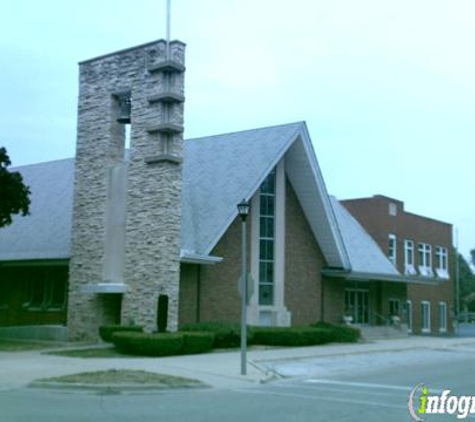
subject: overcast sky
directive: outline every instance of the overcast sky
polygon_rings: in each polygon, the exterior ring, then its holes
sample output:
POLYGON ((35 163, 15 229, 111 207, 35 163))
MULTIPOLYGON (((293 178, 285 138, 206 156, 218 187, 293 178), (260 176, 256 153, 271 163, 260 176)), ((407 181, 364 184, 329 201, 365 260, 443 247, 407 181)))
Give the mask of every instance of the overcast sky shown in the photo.
MULTIPOLYGON (((458 228, 461 251, 466 255, 475 245, 474 169, 475 165, 475 1, 469 0, 172 0, 172 36, 187 43, 185 134, 187 138, 303 120, 307 122, 328 190, 340 199, 383 194, 405 201, 406 210, 452 223, 458 228)), ((0 144, 7 147, 14 166, 74 156, 79 61, 165 37, 165 0, 41 0, 3 1, 0 16, 0 144)))

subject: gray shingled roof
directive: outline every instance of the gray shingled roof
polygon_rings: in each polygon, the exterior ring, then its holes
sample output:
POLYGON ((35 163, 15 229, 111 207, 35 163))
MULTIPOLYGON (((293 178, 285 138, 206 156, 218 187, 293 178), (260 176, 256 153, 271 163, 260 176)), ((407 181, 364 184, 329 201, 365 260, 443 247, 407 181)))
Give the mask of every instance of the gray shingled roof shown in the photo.
POLYGON ((346 249, 350 262, 352 272, 357 273, 381 275, 383 274, 390 275, 399 276, 399 273, 384 254, 374 240, 363 228, 358 222, 336 198, 331 197, 331 201, 342 239, 346 249))
POLYGON ((12 225, 0 229, 0 260, 58 259, 69 258, 70 252, 70 232, 72 217, 73 180, 74 170, 74 159, 69 159, 24 166, 12 170, 21 171, 25 184, 29 186, 31 191, 31 198, 30 215, 26 217, 14 216, 12 225))
POLYGON ((205 254, 209 253, 237 214, 236 206, 243 198, 249 199, 278 160, 294 140, 303 123, 296 123, 187 140, 184 144, 182 210, 182 249, 205 254))
MULTIPOLYGON (((190 256, 207 256, 237 215, 236 205, 242 198, 250 199, 271 169, 285 156, 288 175, 329 266, 358 272, 394 274, 395 270, 370 237, 347 211, 334 199, 330 202, 305 124, 301 122, 290 124, 187 140, 184 144, 183 192, 182 199, 182 254, 190 256)), ((68 258, 70 253, 74 159, 67 159, 17 168, 32 191, 31 215, 27 217, 15 217, 12 225, 0 230, 0 260, 53 259, 68 258)))

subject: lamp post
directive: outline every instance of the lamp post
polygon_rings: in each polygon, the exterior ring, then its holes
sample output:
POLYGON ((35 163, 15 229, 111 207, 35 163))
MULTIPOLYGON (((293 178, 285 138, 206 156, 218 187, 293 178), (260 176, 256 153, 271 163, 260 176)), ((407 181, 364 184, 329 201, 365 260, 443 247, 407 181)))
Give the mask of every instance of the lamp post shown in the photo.
POLYGON ((241 375, 247 375, 246 360, 247 336, 247 253, 246 230, 246 220, 249 213, 250 205, 244 198, 237 206, 239 215, 241 217, 242 225, 242 250, 241 283, 241 290, 240 288, 241 296, 241 375))

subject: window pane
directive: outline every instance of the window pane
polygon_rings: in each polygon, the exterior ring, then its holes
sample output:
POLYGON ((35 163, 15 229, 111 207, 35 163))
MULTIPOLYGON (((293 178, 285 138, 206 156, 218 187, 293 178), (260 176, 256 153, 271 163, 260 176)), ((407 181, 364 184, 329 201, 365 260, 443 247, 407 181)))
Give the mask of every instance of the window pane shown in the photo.
POLYGON ((51 298, 50 302, 49 307, 54 308, 61 308, 64 306, 66 294, 66 283, 62 280, 54 280, 51 284, 51 298))
POLYGON ((29 307, 38 308, 42 308, 45 300, 45 280, 35 280, 29 282, 29 307))
POLYGON ((260 240, 260 259, 263 260, 273 260, 274 258, 274 241, 272 240, 260 240))
POLYGON ((261 195, 260 198, 260 212, 261 216, 274 216, 274 209, 275 197, 273 196, 265 195, 261 195))
POLYGON ((274 238, 274 218, 270 217, 261 217, 260 220, 260 237, 263 238, 274 238))
POLYGON ((261 193, 269 193, 274 194, 275 192, 275 170, 273 170, 268 176, 262 184, 261 187, 261 193))
POLYGON ((269 285, 261 284, 259 287, 259 304, 262 305, 273 305, 273 285, 269 285))
POLYGON ((273 283, 273 263, 271 262, 260 262, 259 267, 259 282, 262 283, 273 283))

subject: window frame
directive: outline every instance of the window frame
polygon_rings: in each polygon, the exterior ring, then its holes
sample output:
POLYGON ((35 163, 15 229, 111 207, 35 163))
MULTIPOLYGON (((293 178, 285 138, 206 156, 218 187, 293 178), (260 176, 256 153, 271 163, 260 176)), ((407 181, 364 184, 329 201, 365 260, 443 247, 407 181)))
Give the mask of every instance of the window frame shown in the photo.
POLYGON ((447 309, 448 309, 446 301, 439 301, 438 307, 439 315, 439 332, 441 333, 445 333, 447 332, 447 328, 448 316, 447 309), (441 308, 445 309, 442 315, 441 308), (443 314, 443 319, 442 317, 443 314), (443 322, 444 324, 441 323, 443 322))
POLYGON ((413 240, 411 239, 405 239, 404 242, 404 260, 405 274, 408 275, 413 275, 417 274, 415 267, 415 244, 413 240), (408 262, 408 257, 410 257, 411 263, 408 262))
POLYGON ((393 233, 389 233, 388 238, 388 258, 392 264, 396 267, 397 267, 397 236, 393 233))
POLYGON ((407 301, 406 299, 406 317, 407 327, 408 333, 413 333, 413 305, 412 300, 408 299, 407 301))
POLYGON ((259 276, 258 285, 258 304, 262 307, 272 307, 275 303, 275 257, 276 226, 275 222, 276 214, 276 209, 277 169, 273 168, 269 173, 261 185, 259 191, 259 227, 258 246, 259 250, 258 259, 258 271, 259 276), (264 303, 261 296, 264 290, 270 290, 270 298, 269 303, 264 303), (272 229, 272 234, 268 232, 270 226, 272 229), (261 270, 264 266, 267 267, 265 271, 261 270), (267 224, 271 219, 273 224, 267 224), (271 268, 270 278, 269 276, 269 268, 271 268), (263 224, 265 224, 265 230, 263 230, 263 224), (265 273, 265 277, 260 277, 265 273))
POLYGON ((389 308, 389 315, 392 316, 400 316, 401 312, 401 300, 397 298, 389 298, 388 302, 389 308), (391 308, 395 308, 397 309, 397 313, 395 313, 391 312, 391 308))
POLYGON ((438 245, 435 248, 435 258, 436 264, 435 268, 436 272, 438 278, 447 279, 449 278, 449 270, 448 248, 444 246, 438 245))
POLYGON ((422 300, 421 303, 421 315, 422 319, 421 330, 422 333, 431 333, 431 302, 426 300, 422 300), (424 309, 426 308, 427 310, 427 327, 425 324, 425 314, 424 309))
POLYGON ((432 264, 432 245, 427 243, 420 242, 418 245, 418 257, 419 271, 422 276, 429 277, 433 277, 432 264))

